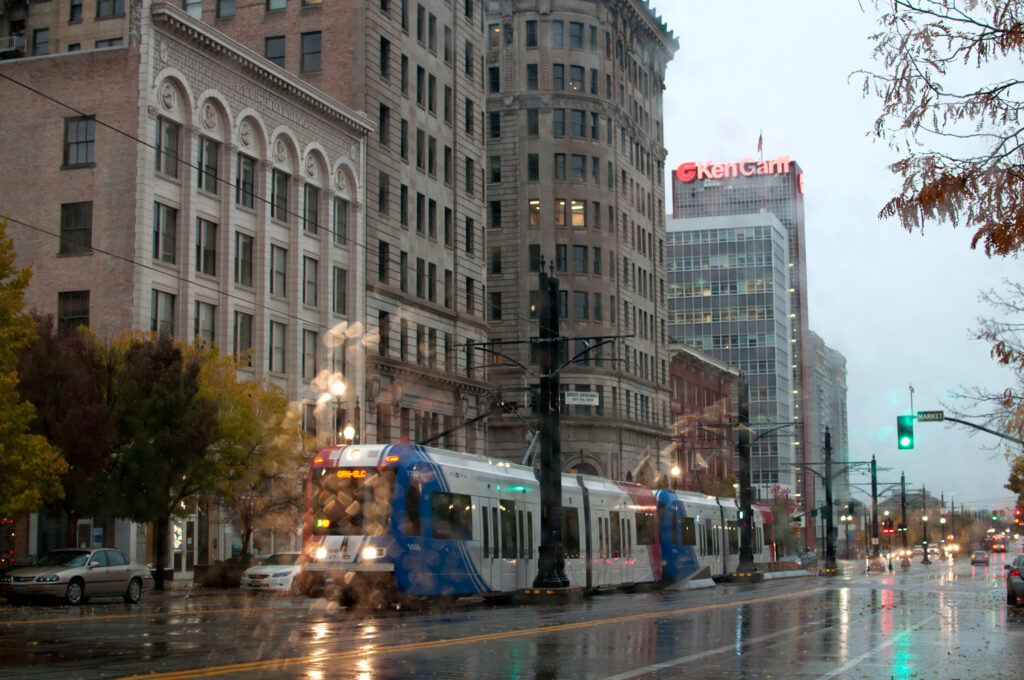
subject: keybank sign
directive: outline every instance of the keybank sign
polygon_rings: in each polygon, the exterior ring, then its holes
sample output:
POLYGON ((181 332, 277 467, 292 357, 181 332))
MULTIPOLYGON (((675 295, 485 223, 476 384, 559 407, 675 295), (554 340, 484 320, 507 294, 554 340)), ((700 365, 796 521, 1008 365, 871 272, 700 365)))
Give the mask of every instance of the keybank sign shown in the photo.
POLYGON ((721 179, 730 177, 775 174, 789 174, 791 161, 790 155, 781 155, 773 160, 759 160, 748 157, 738 162, 725 163, 699 162, 685 162, 677 167, 676 176, 680 182, 686 183, 694 180, 713 179, 721 179))

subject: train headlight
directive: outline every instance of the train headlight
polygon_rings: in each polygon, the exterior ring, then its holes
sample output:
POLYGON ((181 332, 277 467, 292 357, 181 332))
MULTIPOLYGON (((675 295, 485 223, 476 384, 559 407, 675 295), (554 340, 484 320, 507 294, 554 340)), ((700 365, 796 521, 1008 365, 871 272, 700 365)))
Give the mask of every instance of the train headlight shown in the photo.
POLYGON ((313 555, 315 559, 320 560, 327 558, 327 549, 322 546, 318 546, 315 550, 313 555))
POLYGON ((362 559, 367 561, 376 559, 384 556, 384 549, 377 547, 367 547, 362 549, 361 555, 362 559))

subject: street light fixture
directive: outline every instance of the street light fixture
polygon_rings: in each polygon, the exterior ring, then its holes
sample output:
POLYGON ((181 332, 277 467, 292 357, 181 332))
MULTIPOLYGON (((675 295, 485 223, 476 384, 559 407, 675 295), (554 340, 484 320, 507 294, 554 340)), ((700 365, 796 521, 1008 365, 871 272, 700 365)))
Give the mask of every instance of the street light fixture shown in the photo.
POLYGON ((342 434, 347 443, 351 445, 353 440, 355 436, 355 428, 350 424, 345 426, 342 434))
POLYGON ((345 392, 346 387, 343 381, 339 379, 331 383, 329 390, 334 395, 336 403, 334 413, 332 420, 332 427, 334 443, 336 446, 338 443, 338 436, 339 416, 341 408, 341 399, 345 392))
POLYGON ((939 521, 940 525, 940 541, 939 543, 940 557, 946 557, 946 540, 945 525, 947 521, 945 517, 940 517, 939 521))
POLYGON ((670 474, 671 472, 673 489, 674 490, 678 489, 678 479, 681 473, 681 469, 678 465, 674 465, 671 469, 670 474))

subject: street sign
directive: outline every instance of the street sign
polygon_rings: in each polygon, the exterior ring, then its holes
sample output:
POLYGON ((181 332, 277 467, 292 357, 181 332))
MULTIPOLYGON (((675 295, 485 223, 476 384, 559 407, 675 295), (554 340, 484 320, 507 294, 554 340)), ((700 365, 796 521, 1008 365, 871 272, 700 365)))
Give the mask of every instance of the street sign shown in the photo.
POLYGON ((917 411, 917 420, 920 422, 933 422, 944 421, 944 411, 917 411))
POLYGON ((599 406, 599 393, 593 392, 566 391, 564 393, 564 403, 567 405, 594 406, 599 406))

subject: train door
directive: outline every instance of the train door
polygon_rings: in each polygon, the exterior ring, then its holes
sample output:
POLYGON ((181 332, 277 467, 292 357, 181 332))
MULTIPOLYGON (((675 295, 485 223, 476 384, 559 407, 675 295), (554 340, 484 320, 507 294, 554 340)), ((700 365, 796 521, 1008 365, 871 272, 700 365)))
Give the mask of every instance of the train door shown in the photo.
POLYGON ((609 556, 608 537, 609 532, 607 528, 608 520, 607 513, 600 510, 594 510, 592 519, 593 551, 591 558, 592 570, 592 587, 599 588, 606 586, 609 582, 607 577, 609 556))
POLYGON ((517 538, 516 581, 516 587, 520 589, 532 586, 537 569, 536 549, 534 541, 534 511, 525 504, 517 504, 516 509, 517 538))
POLYGON ((618 511, 610 511, 607 521, 607 525, 609 529, 609 567, 607 575, 610 584, 615 585, 622 583, 623 567, 625 556, 623 549, 623 538, 622 517, 618 511))
POLYGON ((500 544, 501 552, 499 563, 501 590, 508 592, 517 589, 517 580, 518 545, 517 538, 517 503, 509 500, 500 500, 499 505, 500 544))
POLYGON ((480 539, 481 553, 480 572, 491 591, 499 591, 503 590, 501 582, 500 530, 499 511, 499 503, 497 499, 491 498, 481 498, 479 504, 479 515, 481 522, 481 535, 480 539))

